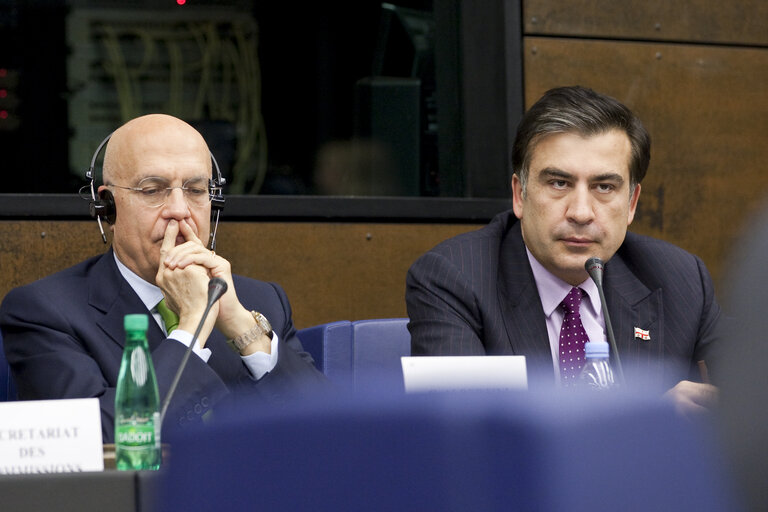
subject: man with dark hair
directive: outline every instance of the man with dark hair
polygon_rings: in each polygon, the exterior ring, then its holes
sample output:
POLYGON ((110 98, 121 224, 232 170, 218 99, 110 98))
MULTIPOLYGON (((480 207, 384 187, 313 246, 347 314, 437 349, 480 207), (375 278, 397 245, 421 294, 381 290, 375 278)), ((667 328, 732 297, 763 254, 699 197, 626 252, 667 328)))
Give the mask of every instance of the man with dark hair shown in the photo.
POLYGON ((625 106, 614 99, 580 86, 552 89, 530 108, 521 121, 513 148, 513 211, 501 213, 486 227, 443 242, 416 261, 408 272, 406 295, 414 355, 525 355, 531 383, 552 382, 571 386, 584 362, 583 341, 608 339, 597 287, 585 270, 586 259, 599 256, 605 263, 604 290, 627 383, 662 386, 680 409, 688 411, 711 407, 717 398, 716 387, 692 381, 695 362, 706 358, 713 346, 720 313, 709 274, 700 259, 670 244, 627 232, 638 203, 642 181, 650 161, 650 138, 639 119, 625 106), (578 334, 565 332, 577 328, 578 334))

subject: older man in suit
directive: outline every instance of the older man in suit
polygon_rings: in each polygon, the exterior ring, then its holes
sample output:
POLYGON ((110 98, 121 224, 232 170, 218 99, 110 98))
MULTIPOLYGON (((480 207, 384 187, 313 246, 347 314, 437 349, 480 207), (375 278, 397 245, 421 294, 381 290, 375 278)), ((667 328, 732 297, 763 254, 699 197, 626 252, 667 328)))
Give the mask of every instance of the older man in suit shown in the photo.
POLYGON ((570 385, 584 362, 583 339, 608 340, 597 287, 585 271, 585 260, 595 256, 605 261, 604 292, 628 383, 659 384, 682 410, 691 411, 712 407, 718 392, 712 385, 691 381, 694 362, 706 358, 715 344, 720 312, 706 268, 698 258, 668 243, 626 232, 636 211, 643 179, 650 161, 650 138, 639 119, 626 107, 614 99, 582 87, 565 87, 550 90, 526 113, 518 129, 512 157, 513 211, 500 214, 486 227, 443 242, 416 261, 408 273, 406 294, 413 354, 440 355, 525 354, 532 383, 542 381, 570 385), (570 324, 575 314, 584 335, 568 346, 564 324, 570 324), (576 311, 569 313, 566 303, 576 303, 576 311))
POLYGON ((202 329, 167 414, 165 421, 182 424, 201 419, 218 403, 230 396, 253 395, 277 403, 324 385, 324 380, 296 337, 287 296, 278 285, 233 275, 228 261, 205 246, 210 234, 212 157, 202 136, 190 125, 169 115, 153 114, 133 119, 115 131, 109 140, 104 159, 104 183, 99 189, 99 197, 113 233, 112 248, 105 253, 34 283, 10 291, 0 308, 0 322, 6 351, 21 399, 41 399, 99 397, 104 441, 113 440, 115 388, 124 344, 123 317, 130 313, 145 313, 154 316, 147 334, 162 398, 166 395, 179 364, 206 307, 208 282, 213 276, 226 280, 229 289, 213 307, 202 329))

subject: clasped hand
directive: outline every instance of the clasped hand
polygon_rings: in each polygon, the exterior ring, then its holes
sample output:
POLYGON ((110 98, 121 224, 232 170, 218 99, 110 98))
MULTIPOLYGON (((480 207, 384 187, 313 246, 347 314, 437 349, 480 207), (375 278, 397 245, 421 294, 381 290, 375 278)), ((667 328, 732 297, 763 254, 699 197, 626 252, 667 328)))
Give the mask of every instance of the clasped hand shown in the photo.
POLYGON ((194 332, 204 312, 207 302, 209 280, 213 277, 219 277, 227 282, 228 290, 212 308, 200 333, 198 343, 203 347, 214 325, 228 337, 235 336, 240 333, 230 334, 238 329, 238 322, 253 322, 252 315, 238 302, 232 279, 230 263, 206 248, 186 221, 171 220, 167 227, 160 251, 160 259, 156 282, 163 292, 167 305, 179 315, 179 328, 188 332, 194 332), (177 246, 175 241, 180 232, 186 242, 177 246))

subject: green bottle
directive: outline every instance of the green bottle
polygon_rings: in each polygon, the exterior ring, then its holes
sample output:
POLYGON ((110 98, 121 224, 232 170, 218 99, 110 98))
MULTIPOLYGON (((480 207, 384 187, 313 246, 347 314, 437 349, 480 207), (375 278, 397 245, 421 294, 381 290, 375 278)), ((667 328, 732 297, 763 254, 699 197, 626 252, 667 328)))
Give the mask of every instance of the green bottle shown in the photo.
POLYGON ((157 382, 147 342, 148 316, 144 314, 125 315, 124 322, 126 340, 117 383, 115 402, 115 438, 116 466, 118 470, 159 469, 161 461, 160 420, 159 416, 160 404, 157 382))

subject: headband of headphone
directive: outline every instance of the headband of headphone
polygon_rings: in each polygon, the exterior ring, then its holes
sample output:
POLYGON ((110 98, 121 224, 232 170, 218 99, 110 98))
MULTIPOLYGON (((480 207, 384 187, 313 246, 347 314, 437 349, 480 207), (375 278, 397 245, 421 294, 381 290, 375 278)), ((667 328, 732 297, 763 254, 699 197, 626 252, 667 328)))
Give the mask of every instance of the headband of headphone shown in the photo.
MULTIPOLYGON (((90 184, 83 187, 90 186, 90 196, 89 211, 91 216, 97 220, 103 243, 108 243, 102 224, 102 220, 110 224, 115 222, 117 212, 113 195, 107 188, 97 194, 95 184, 95 170, 96 162, 102 150, 106 146, 112 135, 111 132, 99 145, 93 155, 88 169, 85 175, 90 184)), ((218 164, 213 154, 209 151, 215 173, 209 181, 209 194, 211 202, 211 222, 213 226, 209 241, 210 250, 215 250, 216 236, 220 214, 224 207, 225 201, 223 194, 223 186, 227 183, 222 175, 218 164)))

